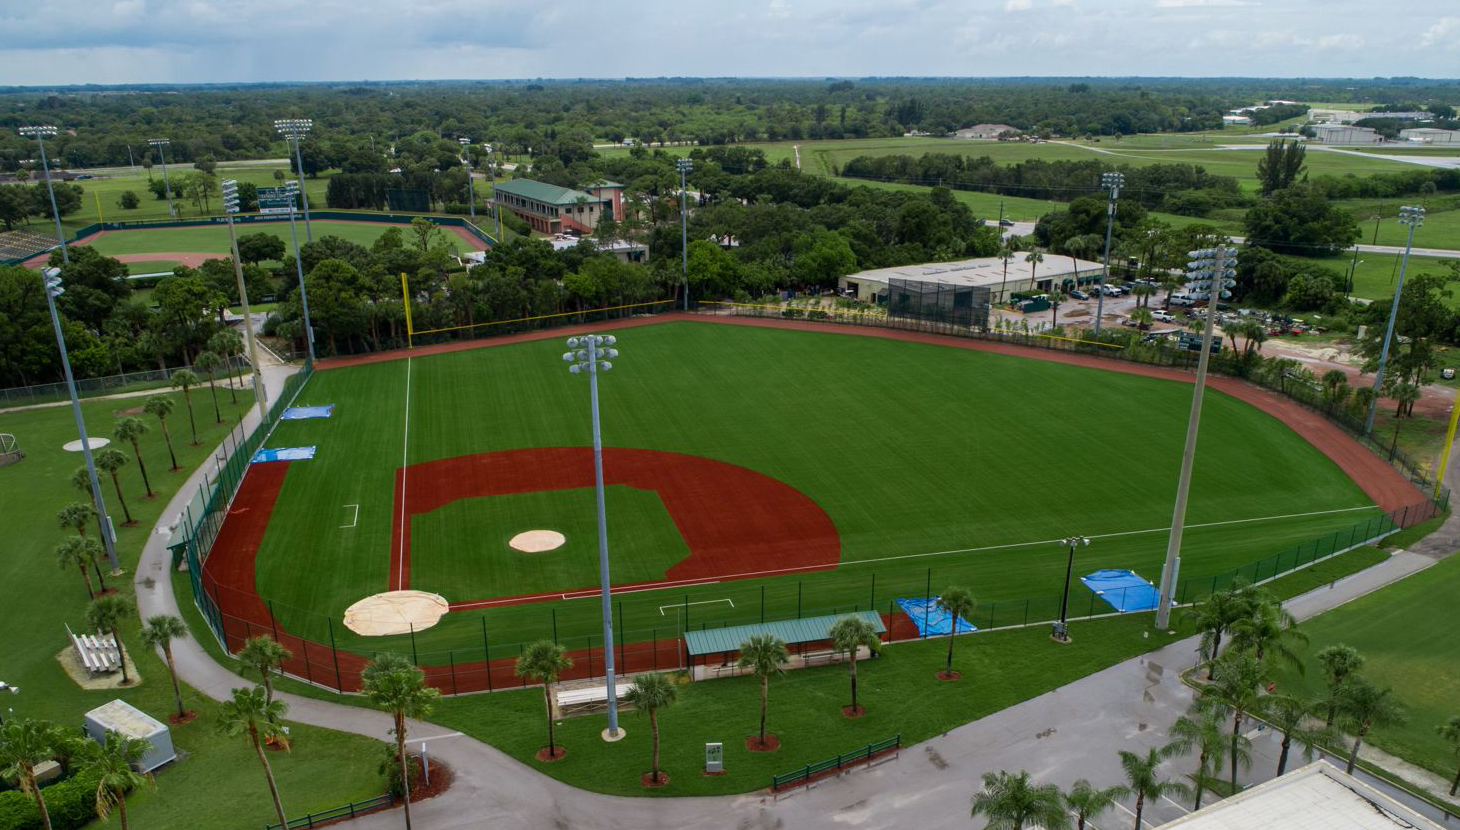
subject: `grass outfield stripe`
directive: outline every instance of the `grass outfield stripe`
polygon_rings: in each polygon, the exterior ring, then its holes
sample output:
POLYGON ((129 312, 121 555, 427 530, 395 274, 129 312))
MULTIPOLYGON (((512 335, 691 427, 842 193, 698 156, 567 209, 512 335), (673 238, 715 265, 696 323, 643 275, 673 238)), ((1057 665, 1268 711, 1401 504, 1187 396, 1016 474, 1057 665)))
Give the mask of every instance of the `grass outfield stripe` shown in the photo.
MULTIPOLYGON (((610 591, 614 595, 618 595, 690 586, 701 586, 725 580, 799 572, 805 572, 806 568, 783 568, 728 574, 715 578, 701 578, 667 581, 649 585, 638 585, 630 589, 610 591)), ((1006 549, 1060 543, 1061 539, 1042 540, 856 560, 843 560, 842 566, 885 562, 944 555, 1006 549)), ((584 591, 560 593, 553 592, 493 600, 472 601, 452 604, 452 610, 466 610, 547 598, 557 596, 565 600, 588 598, 599 595, 598 589, 585 589, 584 591)), ((1263 522, 1350 512, 1375 510, 1375 506, 1357 507, 1202 523, 1188 524, 1188 528, 1212 527, 1263 522)), ((1170 531, 1169 527, 1091 535, 1092 539, 1127 536, 1170 531)))

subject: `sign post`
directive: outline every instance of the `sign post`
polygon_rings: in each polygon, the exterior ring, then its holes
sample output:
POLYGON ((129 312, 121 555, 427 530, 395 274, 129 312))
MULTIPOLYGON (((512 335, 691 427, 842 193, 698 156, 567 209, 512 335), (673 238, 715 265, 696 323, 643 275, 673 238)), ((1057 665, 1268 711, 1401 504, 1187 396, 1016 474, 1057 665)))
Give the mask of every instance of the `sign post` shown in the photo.
POLYGON ((720 774, 724 772, 723 757, 723 743, 706 743, 705 755, 706 759, 705 766, 705 770, 706 774, 720 774))

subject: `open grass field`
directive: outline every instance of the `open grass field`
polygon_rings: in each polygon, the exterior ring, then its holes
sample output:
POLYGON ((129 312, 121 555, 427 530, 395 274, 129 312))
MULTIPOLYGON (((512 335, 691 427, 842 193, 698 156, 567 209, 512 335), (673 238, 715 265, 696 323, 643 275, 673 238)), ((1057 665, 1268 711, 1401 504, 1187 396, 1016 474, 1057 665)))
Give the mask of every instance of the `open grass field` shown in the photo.
POLYGON ((1460 645, 1452 631, 1455 595, 1460 589, 1460 557, 1453 556, 1382 590, 1356 600, 1303 623, 1302 630, 1312 639, 1308 648, 1302 652, 1308 665, 1305 677, 1288 677, 1283 683, 1309 694, 1319 693, 1323 684, 1321 668, 1311 656, 1326 645, 1341 643, 1352 646, 1367 658, 1363 674, 1382 686, 1392 686, 1408 714, 1405 725, 1375 730, 1368 740, 1380 748, 1425 767, 1448 779, 1456 773, 1455 749, 1434 734, 1434 728, 1460 713, 1460 645))
MULTIPOLYGON (((83 463, 80 454, 63 451, 61 445, 77 436, 69 406, 0 413, 0 432, 15 433, 28 456, 20 463, 0 468, 0 534, 7 540, 0 566, 0 626, 9 633, 0 656, 0 677, 23 690, 16 696, 5 695, 6 716, 42 718, 68 725, 79 724, 83 713, 118 697, 162 720, 174 709, 173 693, 164 661, 140 645, 135 614, 123 627, 122 638, 142 677, 141 683, 125 690, 84 691, 66 675, 55 658, 67 643, 64 624, 85 631, 86 589, 75 568, 58 568, 52 548, 72 531, 57 528, 54 517, 63 504, 87 498, 69 485, 72 472, 83 463)), ((144 789, 129 798, 129 814, 136 827, 239 827, 264 825, 273 811, 255 756, 243 740, 224 739, 214 732, 215 703, 184 686, 186 706, 199 712, 198 720, 171 728, 174 744, 185 756, 157 772, 157 787, 144 789)), ((232 405, 226 392, 219 395, 225 423, 216 425, 206 389, 192 391, 200 445, 191 445, 187 411, 180 392, 167 392, 178 404, 168 422, 182 472, 170 472, 164 438, 153 416, 139 415, 153 428, 140 445, 157 498, 145 499, 135 460, 120 471, 123 492, 138 526, 125 527, 112 482, 103 474, 102 486, 118 527, 118 550, 126 573, 107 582, 130 596, 137 558, 164 507, 191 470, 202 464, 251 401, 242 393, 232 405)), ((378 741, 297 724, 292 724, 296 750, 271 756, 287 810, 300 815, 380 793, 385 786, 376 771, 378 741)), ((146 397, 87 401, 82 407, 92 436, 108 436, 120 411, 140 406, 146 397)))
MULTIPOLYGON (((168 218, 168 202, 164 199, 156 199, 148 187, 148 174, 139 167, 135 174, 109 175, 73 182, 83 187, 82 203, 78 211, 63 218, 63 226, 69 234, 89 224, 101 221, 130 221, 168 218), (129 190, 135 192, 140 200, 139 207, 130 210, 121 208, 118 203, 121 194, 129 190)), ((275 167, 256 165, 233 166, 220 163, 214 172, 220 181, 230 179, 270 187, 278 183, 274 176, 274 170, 282 170, 288 178, 295 178, 286 163, 275 167)), ((208 212, 186 199, 173 199, 179 218, 188 219, 221 214, 221 198, 214 197, 208 212)), ((307 194, 312 207, 324 207, 328 176, 306 179, 307 194)), ((176 187, 180 177, 195 172, 191 165, 170 164, 167 173, 176 187)), ((161 165, 155 165, 151 173, 152 178, 163 179, 161 165)))
MULTIPOLYGON (((631 488, 609 488, 609 536, 616 560, 644 539, 666 539, 665 506, 694 552, 706 524, 732 533, 781 521, 787 545, 722 561, 668 563, 662 551, 615 566, 615 583, 671 581, 620 591, 622 639, 673 638, 684 624, 752 621, 775 618, 876 607, 953 584, 969 584, 990 614, 1050 614, 1063 579, 1066 552, 1054 539, 1073 531, 1097 537, 1077 554, 1076 573, 1126 566, 1153 580, 1159 575, 1191 388, 1186 384, 954 348, 841 335, 677 322, 638 327, 621 334, 622 356, 602 382, 606 445, 713 459, 786 487, 779 509, 755 516, 717 513, 717 503, 743 503, 741 478, 719 490, 722 468, 659 490, 660 500, 628 497, 631 488), (786 574, 806 551, 829 545, 818 511, 829 521, 831 553, 818 570, 786 574), (687 506, 676 494, 708 488, 687 506)), ((597 629, 596 572, 581 546, 525 555, 504 544, 528 522, 580 535, 588 516, 551 516, 555 508, 583 510, 577 478, 559 488, 518 485, 510 455, 467 499, 431 502, 407 526, 395 523, 400 504, 459 486, 471 469, 433 476, 427 464, 476 453, 589 444, 586 381, 566 373, 557 339, 322 371, 303 389, 299 403, 339 405, 331 419, 284 422, 267 446, 319 446, 315 459, 289 463, 258 552, 256 587, 290 632, 364 651, 416 649, 422 662, 446 661, 448 650, 480 653, 484 628, 495 645, 553 636, 581 647, 597 629), (338 623, 345 608, 360 598, 405 583, 464 604, 412 639, 357 637, 338 623), (552 568, 552 575, 508 590, 495 573, 552 568), (559 489, 554 502, 515 503, 504 495, 559 489), (553 599, 499 604, 503 596, 549 592, 553 599), (458 511, 450 522, 431 515, 437 508, 458 511), (396 469, 412 465, 399 491, 396 469)), ((1371 501, 1329 459, 1274 418, 1223 394, 1209 396, 1183 556, 1183 577, 1206 578, 1375 515, 1371 501)), ((533 469, 580 476, 575 458, 541 460, 533 469)), ((1073 608, 1102 610, 1093 593, 1076 583, 1073 608)))

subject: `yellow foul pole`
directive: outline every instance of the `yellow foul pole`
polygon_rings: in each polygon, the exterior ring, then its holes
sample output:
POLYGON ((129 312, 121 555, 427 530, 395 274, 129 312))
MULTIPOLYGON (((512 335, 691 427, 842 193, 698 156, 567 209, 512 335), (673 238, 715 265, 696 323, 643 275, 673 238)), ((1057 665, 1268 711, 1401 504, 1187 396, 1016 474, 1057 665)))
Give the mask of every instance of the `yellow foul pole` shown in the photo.
POLYGON ((102 207, 98 192, 94 192, 94 196, 96 200, 98 212, 98 223, 104 222, 104 217, 102 214, 102 207))
POLYGON ((406 272, 401 272, 401 281, 406 328, 408 339, 408 349, 413 347, 413 328, 411 314, 411 306, 409 298, 408 279, 406 272))
POLYGON ((1435 482, 1437 491, 1442 486, 1447 470, 1452 447, 1457 429, 1457 422, 1460 422, 1460 398, 1458 398, 1453 407, 1440 462, 1437 469, 1435 482))

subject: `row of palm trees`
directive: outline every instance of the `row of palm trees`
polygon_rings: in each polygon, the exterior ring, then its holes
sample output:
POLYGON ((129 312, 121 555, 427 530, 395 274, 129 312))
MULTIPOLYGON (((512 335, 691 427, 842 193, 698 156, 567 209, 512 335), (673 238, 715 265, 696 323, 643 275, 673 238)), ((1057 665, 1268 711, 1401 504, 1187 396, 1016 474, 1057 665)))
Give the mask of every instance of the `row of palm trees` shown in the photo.
POLYGON ((58 726, 46 721, 20 718, 8 720, 0 727, 0 776, 15 780, 23 792, 35 800, 45 830, 51 830, 52 822, 44 792, 38 780, 37 769, 43 763, 54 760, 62 766, 63 771, 96 778, 95 803, 96 816, 104 821, 116 810, 123 830, 129 829, 126 796, 128 792, 153 781, 151 775, 138 772, 136 767, 151 748, 150 742, 125 736, 109 729, 103 742, 94 741, 75 729, 58 726))

